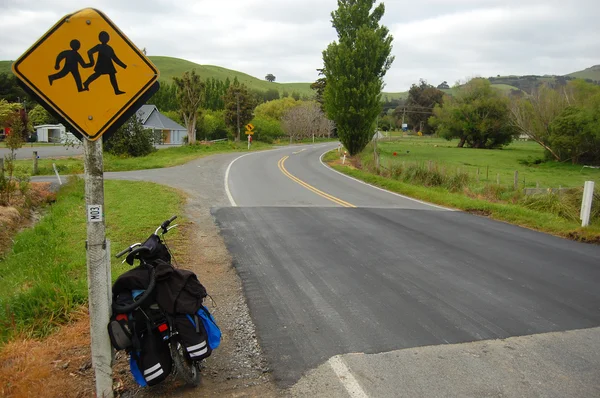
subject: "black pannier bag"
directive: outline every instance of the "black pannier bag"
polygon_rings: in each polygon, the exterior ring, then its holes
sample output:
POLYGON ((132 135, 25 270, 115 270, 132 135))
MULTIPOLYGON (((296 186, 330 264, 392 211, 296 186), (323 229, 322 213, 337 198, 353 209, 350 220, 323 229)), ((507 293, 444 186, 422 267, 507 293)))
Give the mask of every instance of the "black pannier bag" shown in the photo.
POLYGON ((117 351, 122 350, 126 350, 131 349, 133 345, 132 341, 133 335, 130 324, 129 320, 129 316, 126 314, 115 314, 111 319, 108 326, 108 332, 112 345, 117 351))
POLYGON ((197 315, 177 315, 174 319, 174 326, 178 333, 180 343, 183 347, 186 354, 191 361, 199 361, 211 355, 212 351, 208 344, 207 333, 201 321, 197 315))
POLYGON ((161 334, 156 330, 147 332, 141 337, 141 352, 136 353, 132 353, 133 357, 136 361, 139 369, 142 374, 144 379, 149 386, 155 385, 161 382, 171 373, 172 367, 172 360, 168 343, 163 340, 161 334))

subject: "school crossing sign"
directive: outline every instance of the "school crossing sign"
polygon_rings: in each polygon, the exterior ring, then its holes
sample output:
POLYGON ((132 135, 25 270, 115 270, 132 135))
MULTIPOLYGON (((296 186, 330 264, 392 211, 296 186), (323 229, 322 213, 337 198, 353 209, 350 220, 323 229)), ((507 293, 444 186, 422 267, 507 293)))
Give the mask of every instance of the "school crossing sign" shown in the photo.
POLYGON ((129 118, 158 88, 159 71, 145 55, 122 33, 111 20, 100 11, 88 8, 66 16, 59 21, 13 64, 13 72, 19 78, 21 85, 47 109, 58 116, 74 133, 78 133, 94 141, 104 134, 111 133, 129 118))

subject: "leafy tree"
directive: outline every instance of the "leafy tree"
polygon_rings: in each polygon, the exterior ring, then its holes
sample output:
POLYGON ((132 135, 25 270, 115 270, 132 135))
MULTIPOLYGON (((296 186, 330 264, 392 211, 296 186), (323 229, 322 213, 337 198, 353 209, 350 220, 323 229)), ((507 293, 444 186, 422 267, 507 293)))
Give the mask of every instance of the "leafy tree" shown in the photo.
POLYGON ((270 82, 274 82, 276 79, 276 77, 272 74, 267 74, 265 77, 266 80, 270 82))
POLYGON ((311 89, 315 91, 314 99, 319 103, 323 112, 325 112, 324 103, 324 93, 327 82, 323 69, 317 69, 320 77, 313 83, 310 85, 311 89))
POLYGON ((332 23, 338 34, 338 42, 331 43, 323 53, 324 73, 327 82, 324 92, 325 108, 330 119, 335 122, 340 139, 350 153, 354 155, 362 151, 372 137, 375 121, 381 110, 381 92, 384 84, 383 78, 395 58, 390 56, 393 39, 387 28, 379 23, 384 14, 385 8, 383 2, 374 7, 375 0, 338 0, 338 9, 332 13, 332 23))
POLYGON ((430 134, 434 133, 433 126, 429 126, 427 122, 435 106, 441 104, 444 96, 444 93, 426 82, 425 80, 421 79, 419 85, 413 84, 409 91, 408 97, 405 104, 406 108, 407 123, 408 123, 418 129, 422 129, 423 134, 430 134))
POLYGON ((18 85, 16 76, 12 74, 6 73, 0 73, 0 98, 10 102, 18 102, 25 101, 28 103, 32 102, 29 97, 22 88, 18 85))
POLYGON ((8 118, 7 123, 10 128, 10 134, 8 134, 5 140, 6 145, 11 151, 11 159, 14 160, 16 156, 15 153, 16 150, 22 147, 28 134, 28 128, 27 115, 23 109, 18 109, 17 111, 12 113, 8 118))
POLYGON ((196 74, 194 70, 190 72, 185 72, 182 77, 173 77, 174 83, 177 88, 177 98, 179 109, 185 123, 187 129, 188 143, 193 145, 196 141, 196 125, 200 112, 202 103, 205 97, 205 83, 201 81, 200 76, 196 74))
POLYGON ((225 123, 224 110, 216 111, 208 110, 203 113, 202 117, 198 125, 198 132, 199 136, 206 140, 213 140, 227 138, 227 127, 225 123))
POLYGON ((450 89, 450 87, 447 82, 448 81, 446 81, 442 82, 439 86, 438 84, 437 89, 441 90, 444 89, 450 89))
POLYGON ((291 97, 297 101, 299 101, 301 98, 300 94, 298 92, 294 91, 293 91, 291 95, 291 97))
POLYGON ((547 85, 543 85, 539 88, 534 90, 530 96, 524 97, 511 96, 511 104, 510 108, 512 124, 519 133, 524 134, 530 139, 534 141, 548 151, 555 160, 561 160, 560 154, 551 147, 550 142, 550 127, 553 122, 568 106, 568 100, 567 96, 560 92, 551 88, 547 85))
POLYGON ((301 103, 289 97, 287 97, 280 99, 271 101, 258 105, 254 111, 255 117, 268 118, 275 120, 280 121, 283 116, 288 109, 301 105, 299 104, 301 103))
POLYGON ((148 104, 156 105, 159 111, 163 112, 175 111, 179 110, 179 105, 177 97, 177 88, 176 84, 161 83, 159 89, 151 98, 148 102, 148 104))
POLYGON ((107 140, 103 144, 104 150, 116 156, 124 156, 139 157, 146 156, 156 150, 153 145, 153 132, 149 129, 144 129, 140 119, 135 114, 124 124, 107 140))
POLYGON ((600 164, 600 93, 589 98, 578 98, 579 105, 571 105, 564 109, 550 124, 548 141, 549 145, 562 161, 570 160, 574 164, 600 164))
POLYGON ((268 89, 264 94, 264 98, 265 102, 276 100, 278 100, 280 97, 279 91, 275 89, 268 89))
POLYGON ((223 98, 227 90, 227 83, 217 79, 211 78, 212 79, 207 79, 205 83, 206 87, 206 93, 205 108, 215 111, 224 109, 224 102, 223 98))
POLYGON ((445 96, 442 105, 435 105, 434 114, 429 121, 437 131, 440 136, 449 140, 456 138, 460 139, 458 147, 466 146, 476 148, 497 148, 509 144, 515 134, 515 130, 510 122, 508 99, 492 88, 490 82, 485 79, 474 79, 458 89, 458 93, 454 96, 445 96))
POLYGON ((4 99, 0 99, 0 128, 9 127, 12 119, 15 113, 21 109, 21 105, 17 103, 11 103, 4 99))
POLYGON ((255 100, 245 85, 239 83, 236 77, 233 83, 228 89, 224 98, 225 106, 225 122, 234 132, 236 141, 240 141, 241 127, 249 122, 253 117, 252 113, 254 109, 255 100))
POLYGON ((255 127, 254 131, 255 131, 254 139, 269 143, 271 143, 285 135, 281 126, 281 121, 270 118, 262 116, 255 116, 251 122, 255 127))
POLYGON ((30 110, 28 114, 29 120, 33 126, 41 125, 46 124, 57 124, 58 120, 48 112, 40 105, 36 104, 34 108, 30 110))

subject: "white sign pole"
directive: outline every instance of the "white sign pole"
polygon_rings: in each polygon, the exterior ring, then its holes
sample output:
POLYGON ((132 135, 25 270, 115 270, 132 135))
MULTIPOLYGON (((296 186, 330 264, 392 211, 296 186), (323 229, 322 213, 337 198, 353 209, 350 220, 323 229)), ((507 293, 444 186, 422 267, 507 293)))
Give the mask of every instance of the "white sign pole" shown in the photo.
POLYGON ((592 203, 595 184, 593 181, 585 181, 584 191, 582 205, 580 217, 582 221, 582 227, 586 227, 589 226, 590 220, 592 203))
POLYGON ((104 200, 103 162, 102 137, 95 141, 84 139, 85 191, 87 214, 87 269, 91 340, 92 363, 95 373, 97 397, 113 397, 112 380, 112 349, 107 330, 110 316, 111 290, 109 276, 110 261, 105 234, 104 200))

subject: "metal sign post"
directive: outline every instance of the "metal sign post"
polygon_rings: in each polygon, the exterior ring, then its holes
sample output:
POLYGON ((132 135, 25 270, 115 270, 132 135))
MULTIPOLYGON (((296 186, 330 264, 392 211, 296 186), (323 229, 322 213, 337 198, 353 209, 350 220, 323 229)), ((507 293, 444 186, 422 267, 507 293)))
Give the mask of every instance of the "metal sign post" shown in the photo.
POLYGON ((248 137, 248 150, 250 150, 252 139, 251 137, 254 133, 254 125, 248 123, 245 127, 246 130, 245 133, 248 137))
POLYGON ((107 328, 110 316, 111 291, 110 268, 110 252, 105 233, 105 220, 102 141, 130 118, 159 88, 157 68, 116 26, 108 17, 98 10, 87 8, 63 17, 13 64, 12 69, 22 87, 66 126, 68 130, 83 139, 85 170, 85 197, 87 217, 87 237, 86 244, 92 363, 96 374, 96 397, 113 397, 112 382, 112 350, 107 328))

